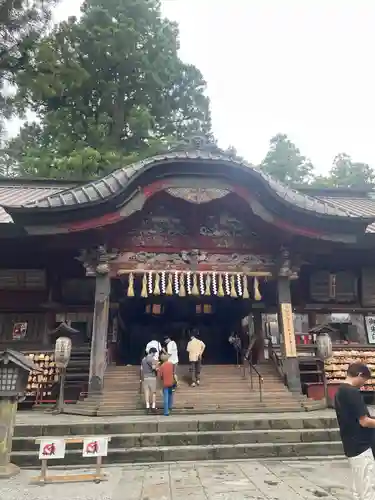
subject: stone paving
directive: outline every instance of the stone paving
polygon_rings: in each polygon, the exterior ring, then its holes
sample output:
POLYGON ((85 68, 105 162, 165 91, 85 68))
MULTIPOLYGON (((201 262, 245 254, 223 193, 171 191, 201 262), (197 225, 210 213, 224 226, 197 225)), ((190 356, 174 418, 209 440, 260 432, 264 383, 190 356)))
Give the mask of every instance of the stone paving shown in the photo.
MULTIPOLYGON (((351 500, 350 475, 346 461, 277 461, 263 460, 256 461, 204 462, 111 467, 107 468, 108 480, 97 485, 92 483, 60 484, 41 486, 30 485, 30 477, 35 475, 35 471, 22 471, 19 476, 10 480, 0 480, 0 500, 171 500, 314 500, 322 498, 326 500, 351 500)), ((62 471, 55 471, 56 475, 62 471)))

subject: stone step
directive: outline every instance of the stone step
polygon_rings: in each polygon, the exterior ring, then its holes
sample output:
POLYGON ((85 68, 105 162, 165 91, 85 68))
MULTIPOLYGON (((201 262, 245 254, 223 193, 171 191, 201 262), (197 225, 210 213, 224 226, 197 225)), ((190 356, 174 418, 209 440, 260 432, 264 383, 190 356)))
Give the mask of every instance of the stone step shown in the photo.
MULTIPOLYGON (((293 396, 283 384, 273 366, 268 363, 257 366, 263 377, 262 388, 262 402, 260 402, 259 382, 257 374, 253 372, 253 385, 248 371, 243 377, 243 369, 234 365, 203 365, 201 386, 194 389, 189 386, 189 365, 179 365, 178 372, 180 382, 175 398, 175 411, 184 413, 193 411, 197 413, 209 413, 213 411, 231 412, 244 411, 266 412, 273 411, 306 411, 302 404, 306 401, 293 396)), ((111 366, 107 370, 104 381, 104 390, 101 397, 89 397, 82 403, 77 404, 75 408, 69 408, 69 412, 76 413, 82 410, 83 414, 88 415, 120 415, 138 414, 142 407, 143 394, 140 390, 139 371, 139 366, 115 367, 111 366)), ((161 395, 158 389, 157 396, 158 406, 161 406, 161 395)))
MULTIPOLYGON (((178 433, 149 433, 141 434, 135 433, 115 435, 111 435, 111 448, 163 447, 172 446, 199 446, 220 445, 224 444, 228 445, 270 443, 298 443, 302 442, 309 443, 327 441, 325 442, 339 441, 339 429, 318 429, 312 430, 304 429, 296 430, 292 429, 278 430, 273 429, 265 433, 261 430, 237 431, 202 431, 178 433)), ((13 441, 13 451, 36 451, 40 448, 35 442, 35 438, 31 439, 27 437, 16 437, 13 441)), ((77 443, 69 445, 69 449, 82 449, 82 444, 77 443)))
MULTIPOLYGON (((240 411, 244 414, 269 413, 283 413, 287 412, 292 413, 301 413, 306 411, 302 406, 285 406, 281 408, 273 406, 256 406, 252 407, 236 408, 236 412, 232 407, 222 407, 218 408, 214 406, 209 406, 205 408, 199 407, 194 407, 176 408, 173 414, 182 416, 187 415, 209 415, 213 413, 222 414, 234 414, 240 411)), ((137 408, 112 408, 107 411, 104 407, 97 410, 80 410, 79 415, 96 416, 101 417, 145 415, 145 409, 137 408)), ((163 414, 162 410, 157 411, 158 416, 163 414)))
MULTIPOLYGON (((325 441, 327 442, 271 443, 241 444, 227 444, 200 446, 198 445, 155 447, 114 448, 110 444, 108 456, 102 462, 111 464, 116 463, 142 463, 211 460, 252 459, 280 458, 284 459, 298 457, 324 457, 328 455, 342 455, 342 447, 340 441, 325 441)), ((82 458, 81 450, 73 450, 68 445, 66 455, 63 460, 53 460, 53 465, 79 465, 83 467, 94 463, 94 459, 82 458)), ((37 451, 16 451, 11 454, 11 461, 19 466, 28 467, 40 466, 37 451)))
MULTIPOLYGON (((200 389, 185 391, 178 389, 174 394, 176 399, 185 400, 200 401, 210 399, 220 402, 230 399, 244 401, 244 400, 259 399, 260 395, 259 391, 253 390, 241 391, 223 392, 219 395, 204 391, 200 389)), ((139 390, 135 392, 127 391, 122 391, 104 392, 100 399, 103 401, 112 400, 126 400, 135 396, 144 396, 139 390)), ((265 392, 262 391, 263 398, 283 400, 287 399, 291 400, 295 398, 291 393, 287 392, 286 393, 273 391, 265 392)), ((156 395, 161 395, 161 389, 157 389, 156 395)))
MULTIPOLYGON (((274 403, 271 402, 267 403, 258 403, 239 405, 236 406, 236 412, 262 410, 266 411, 275 410, 279 413, 283 411, 295 410, 304 411, 304 409, 300 403, 290 404, 285 404, 277 406, 274 403)), ((177 413, 177 414, 186 410, 194 410, 197 412, 212 413, 219 410, 229 412, 233 409, 233 404, 229 403, 227 404, 217 405, 216 403, 210 404, 208 403, 204 405, 197 405, 186 403, 186 405, 182 404, 174 406, 173 413, 177 413)), ((104 413, 107 415, 112 411, 118 413, 124 411, 128 414, 134 407, 134 405, 117 405, 114 404, 110 405, 101 405, 97 410, 99 415, 104 413)), ((145 411, 144 404, 138 403, 135 409, 145 411)), ((162 405, 160 404, 156 407, 162 412, 162 405)), ((95 408, 92 405, 91 408, 95 408)))
MULTIPOLYGON (((222 408, 229 410, 236 408, 237 413, 243 410, 257 408, 274 408, 276 407, 281 409, 290 407, 297 408, 302 408, 303 401, 282 401, 264 400, 261 402, 256 399, 249 401, 223 401, 219 403, 215 401, 196 402, 192 401, 183 401, 175 402, 173 408, 174 412, 180 409, 214 410, 222 408)), ((144 403, 140 400, 133 402, 120 402, 112 401, 99 404, 99 411, 100 410, 104 410, 109 411, 113 409, 140 409, 144 408, 144 403)), ((158 407, 162 408, 162 402, 160 398, 156 402, 158 407)), ((88 402, 93 406, 98 404, 88 402)))
MULTIPOLYGON (((245 415, 258 414, 282 414, 286 412, 293 413, 304 413, 310 411, 312 412, 323 408, 306 408, 303 406, 285 406, 281 407, 269 406, 257 406, 251 407, 240 408, 226 407, 221 407, 209 406, 205 408, 199 407, 190 407, 178 408, 174 410, 173 414, 179 416, 196 415, 196 416, 212 414, 213 412, 219 415, 224 414, 235 414, 239 411, 245 415)), ((65 413, 73 415, 79 415, 91 417, 116 417, 125 416, 130 417, 135 416, 145 416, 145 409, 140 407, 134 408, 134 406, 128 407, 123 407, 107 409, 105 407, 99 408, 96 406, 82 405, 80 408, 72 406, 71 408, 67 409, 65 413)), ((162 411, 160 408, 157 412, 158 415, 162 415, 162 411)))
POLYGON ((228 414, 220 416, 213 414, 202 416, 195 418, 174 415, 168 418, 151 416, 133 417, 119 420, 115 419, 110 420, 104 419, 88 419, 76 417, 64 417, 65 422, 61 422, 59 415, 48 417, 48 423, 29 424, 29 423, 15 425, 14 437, 67 436, 122 434, 136 433, 140 434, 151 433, 164 433, 246 431, 258 430, 265 434, 272 430, 283 430, 287 429, 302 430, 337 429, 337 420, 332 413, 323 412, 318 415, 305 413, 289 415, 288 413, 269 416, 269 415, 254 416, 238 414, 228 414))

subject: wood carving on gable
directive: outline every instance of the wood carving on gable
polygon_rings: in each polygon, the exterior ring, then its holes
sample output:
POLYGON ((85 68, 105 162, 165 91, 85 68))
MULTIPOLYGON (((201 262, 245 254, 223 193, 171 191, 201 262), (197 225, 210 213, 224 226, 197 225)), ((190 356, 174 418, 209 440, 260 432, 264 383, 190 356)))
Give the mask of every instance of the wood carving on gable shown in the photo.
POLYGON ((168 194, 177 198, 180 198, 186 201, 197 204, 207 203, 214 200, 222 198, 230 193, 230 191, 225 189, 215 188, 204 188, 174 187, 170 187, 165 190, 168 194))
POLYGON ((206 271, 251 272, 272 272, 275 266, 275 261, 271 256, 265 255, 257 255, 241 253, 230 253, 226 254, 203 252, 195 250, 187 250, 179 252, 124 252, 115 260, 112 266, 116 272, 127 272, 132 270, 145 271, 150 270, 159 271, 176 270, 187 271, 191 270, 202 271, 206 271), (193 251, 196 255, 191 255, 193 251))
POLYGON ((139 226, 130 231, 130 242, 132 246, 139 247, 172 247, 178 244, 188 236, 188 230, 181 218, 177 216, 164 214, 150 213, 141 219, 141 222, 139 226))
POLYGON ((216 248, 239 249, 249 249, 259 245, 259 238, 257 234, 249 229, 242 220, 226 211, 217 214, 211 213, 206 214, 202 219, 202 223, 199 224, 199 235, 198 240, 202 248, 216 248))
MULTIPOLYGON (((180 250, 187 248, 195 248, 211 250, 216 249, 224 249, 236 251, 260 249, 261 245, 260 237, 251 227, 244 214, 237 215, 236 210, 230 210, 218 199, 206 204, 194 204, 169 196, 163 199, 151 200, 143 211, 131 217, 124 225, 124 230, 120 232, 122 241, 115 244, 119 247, 124 249, 141 248, 146 250, 161 249, 166 248, 180 250)), ((199 196, 197 191, 193 196, 199 196)))

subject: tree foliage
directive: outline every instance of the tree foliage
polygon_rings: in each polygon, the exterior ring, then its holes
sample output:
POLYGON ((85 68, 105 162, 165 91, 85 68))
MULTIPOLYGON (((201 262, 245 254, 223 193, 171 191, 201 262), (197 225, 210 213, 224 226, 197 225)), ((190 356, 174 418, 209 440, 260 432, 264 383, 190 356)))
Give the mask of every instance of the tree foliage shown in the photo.
POLYGON ((56 4, 56 0, 1 0, 0 5, 0 93, 2 100, 0 103, 0 110, 4 108, 4 104, 5 100, 3 92, 3 86, 6 80, 12 82, 14 77, 27 65, 29 60, 32 55, 36 44, 49 25, 51 13, 51 8, 56 4))
POLYGON ((294 143, 284 134, 278 134, 271 138, 269 151, 260 166, 264 172, 286 184, 303 184, 309 182, 312 176, 313 167, 310 161, 304 157, 294 143))
POLYGON ((303 156, 300 151, 285 134, 278 134, 270 140, 270 148, 265 158, 260 166, 265 172, 284 183, 298 187, 298 185, 309 185, 319 188, 360 188, 370 186, 375 183, 375 172, 368 164, 360 162, 355 162, 347 153, 341 153, 336 156, 330 169, 327 175, 316 175, 312 163, 303 156))
POLYGON ((159 0, 87 0, 82 6, 82 16, 79 20, 72 18, 60 24, 50 35, 39 42, 28 67, 17 74, 18 93, 15 102, 20 112, 28 108, 37 114, 40 123, 26 124, 9 148, 19 165, 20 172, 24 175, 55 177, 90 177, 101 175, 119 165, 154 153, 187 135, 194 133, 210 135, 211 125, 208 99, 205 95, 206 84, 200 71, 192 65, 183 63, 178 56, 178 31, 176 25, 161 16, 159 0))
POLYGON ((333 164, 327 176, 317 176, 314 181, 314 186, 319 187, 330 187, 353 188, 362 188, 370 186, 375 182, 375 171, 366 163, 353 161, 351 157, 345 153, 339 153, 334 159, 333 164))

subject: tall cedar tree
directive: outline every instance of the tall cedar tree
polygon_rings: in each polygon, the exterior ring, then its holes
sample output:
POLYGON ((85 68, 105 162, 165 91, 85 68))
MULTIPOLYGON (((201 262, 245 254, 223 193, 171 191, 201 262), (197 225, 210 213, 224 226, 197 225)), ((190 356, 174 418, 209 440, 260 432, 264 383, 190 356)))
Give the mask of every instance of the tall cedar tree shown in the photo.
POLYGON ((38 41, 48 27, 51 16, 51 8, 56 4, 56 0, 0 0, 0 112, 6 112, 6 97, 4 94, 4 85, 7 83, 12 83, 15 76, 26 67, 38 41))
POLYGON ((183 63, 178 56, 178 30, 176 25, 161 16, 160 2, 156 0, 87 0, 82 6, 82 16, 79 20, 72 18, 56 27, 52 34, 40 42, 28 67, 17 76, 18 93, 16 103, 20 112, 31 108, 38 116, 39 122, 25 125, 17 138, 10 143, 9 152, 18 163, 22 175, 62 178, 89 178, 102 175, 116 167, 150 155, 188 135, 197 134, 211 136, 209 101, 205 94, 206 84, 200 71, 192 65, 183 63))

